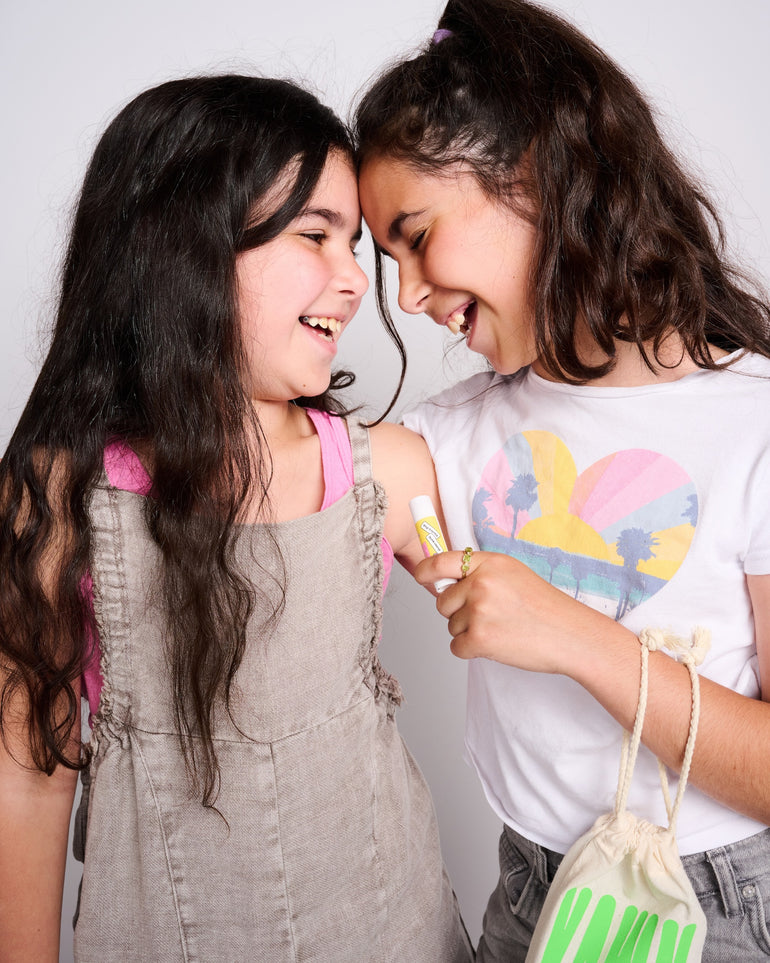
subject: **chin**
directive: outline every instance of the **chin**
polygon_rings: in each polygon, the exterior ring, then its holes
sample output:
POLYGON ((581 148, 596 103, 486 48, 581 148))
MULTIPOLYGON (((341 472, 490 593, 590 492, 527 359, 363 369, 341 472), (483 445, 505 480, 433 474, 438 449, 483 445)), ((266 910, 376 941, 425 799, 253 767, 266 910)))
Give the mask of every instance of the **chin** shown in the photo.
POLYGON ((317 398, 327 391, 331 382, 331 375, 324 380, 320 379, 314 383, 309 383, 301 388, 297 397, 308 398, 317 398))
POLYGON ((515 357, 499 358, 493 358, 486 356, 488 362, 495 372, 502 376, 508 376, 513 375, 532 364, 537 360, 535 357, 531 358, 519 356, 515 357))

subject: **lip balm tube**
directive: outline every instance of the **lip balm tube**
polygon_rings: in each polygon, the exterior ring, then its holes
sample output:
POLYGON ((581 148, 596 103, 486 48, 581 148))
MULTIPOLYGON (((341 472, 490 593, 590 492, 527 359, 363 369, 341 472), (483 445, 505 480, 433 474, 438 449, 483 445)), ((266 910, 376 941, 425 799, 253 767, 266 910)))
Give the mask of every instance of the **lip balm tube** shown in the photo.
MULTIPOLYGON (((437 518, 435 509, 429 496, 421 495, 410 500, 409 506, 425 556, 429 557, 448 550, 444 536, 437 518)), ((433 584, 438 594, 457 581, 456 579, 443 578, 433 584)))

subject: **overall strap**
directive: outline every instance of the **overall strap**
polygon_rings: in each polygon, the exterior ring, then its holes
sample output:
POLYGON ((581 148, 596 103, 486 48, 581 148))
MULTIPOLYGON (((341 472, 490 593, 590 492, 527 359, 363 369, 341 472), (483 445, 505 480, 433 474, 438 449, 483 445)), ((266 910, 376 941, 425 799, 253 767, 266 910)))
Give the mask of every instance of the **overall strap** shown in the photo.
POLYGON ((350 417, 347 422, 352 451, 354 480, 356 485, 369 481, 372 477, 371 454, 369 435, 368 429, 363 421, 350 417))
POLYGON ((387 499, 383 486, 372 477, 371 453, 368 429, 362 421, 352 417, 347 420, 353 460, 354 489, 359 523, 364 545, 363 562, 364 577, 370 592, 371 622, 367 627, 368 637, 364 643, 360 662, 367 672, 366 684, 373 690, 376 699, 385 701, 388 716, 392 718, 403 697, 398 681, 384 669, 378 658, 377 651, 382 629, 383 559, 384 518, 387 507, 387 499))
MULTIPOLYGON (((102 681, 98 712, 96 716, 94 733, 97 737, 104 725, 111 727, 114 719, 126 719, 130 711, 127 697, 128 677, 126 663, 130 661, 131 629, 130 606, 125 564, 127 545, 127 534, 118 501, 122 493, 110 485, 104 471, 100 480, 92 491, 89 507, 91 530, 93 605, 99 628, 100 665, 102 681)), ((141 509, 135 506, 138 519, 142 520, 141 509)))

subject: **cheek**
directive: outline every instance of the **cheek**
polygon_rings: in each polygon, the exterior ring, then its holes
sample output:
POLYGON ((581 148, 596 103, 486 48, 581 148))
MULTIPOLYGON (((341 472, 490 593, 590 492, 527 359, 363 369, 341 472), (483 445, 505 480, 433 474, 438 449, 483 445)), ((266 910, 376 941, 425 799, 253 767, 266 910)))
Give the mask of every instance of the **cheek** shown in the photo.
POLYGON ((238 302, 238 312, 241 337, 244 348, 248 354, 252 353, 260 341, 260 330, 263 325, 262 319, 265 315, 269 316, 270 307, 269 303, 269 295, 266 299, 261 293, 253 289, 249 290, 242 289, 239 293, 238 302))
POLYGON ((461 270, 464 259, 462 255, 463 244, 441 236, 437 236, 431 239, 424 252, 422 260, 423 271, 429 279, 437 282, 443 286, 453 287, 450 279, 458 276, 458 265, 461 270))
POLYGON ((360 307, 362 300, 362 296, 359 297, 352 301, 351 300, 351 305, 348 319, 349 321, 353 319, 357 313, 360 307))
POLYGON ((259 268, 258 251, 251 251, 241 255, 237 263, 236 274, 235 302, 239 320, 241 337, 245 348, 249 350, 254 342, 259 322, 259 318, 264 309, 263 297, 264 285, 263 273, 259 268))
POLYGON ((479 230, 478 225, 472 222, 455 225, 452 229, 442 228, 434 231, 423 255, 423 267, 430 278, 438 280, 444 286, 450 288, 472 288, 483 280, 484 275, 489 273, 490 262, 494 263, 496 256, 496 247, 490 244, 488 233, 479 230))

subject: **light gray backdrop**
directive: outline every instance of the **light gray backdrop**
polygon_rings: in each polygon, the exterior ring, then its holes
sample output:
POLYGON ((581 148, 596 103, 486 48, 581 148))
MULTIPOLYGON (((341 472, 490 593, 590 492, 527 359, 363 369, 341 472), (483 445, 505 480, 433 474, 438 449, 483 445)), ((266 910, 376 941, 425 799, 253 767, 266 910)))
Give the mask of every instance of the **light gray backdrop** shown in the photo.
MULTIPOLYGON (((69 209, 96 138, 115 111, 142 88, 185 73, 228 69, 278 74, 309 83, 324 99, 344 114, 353 95, 384 61, 429 37, 442 5, 439 0, 391 0, 387 3, 303 0, 134 0, 130 5, 94 0, 29 0, 24 4, 1 0, 0 19, 2 229, 0 233, 0 452, 5 448, 42 356, 69 209)), ((770 191, 766 174, 769 151, 765 97, 769 87, 770 4, 765 0, 549 0, 548 5, 572 18, 634 74, 653 99, 691 165, 702 171, 726 214, 731 244, 765 279, 770 273, 770 191)), ((400 727, 431 783, 439 817, 445 856, 473 939, 478 937, 485 900, 496 879, 496 844, 499 828, 462 756, 465 667, 448 653, 444 623, 434 612, 432 599, 397 572, 388 593, 382 653, 386 665, 400 677, 407 696, 400 727)), ((342 362, 359 372, 358 395, 377 411, 390 396, 398 366, 379 325, 370 292, 343 342, 342 362)), ((469 370, 462 349, 444 360, 440 332, 426 320, 403 316, 401 328, 410 354, 409 379, 397 411, 469 370)), ((71 913, 80 869, 74 862, 68 871, 61 960, 71 961, 71 913)), ((372 266, 365 238, 364 268, 372 266)))

